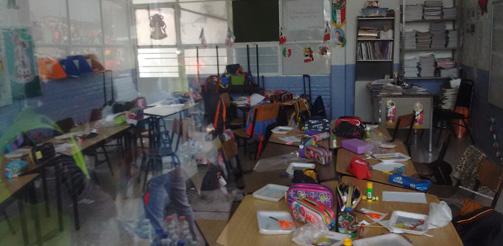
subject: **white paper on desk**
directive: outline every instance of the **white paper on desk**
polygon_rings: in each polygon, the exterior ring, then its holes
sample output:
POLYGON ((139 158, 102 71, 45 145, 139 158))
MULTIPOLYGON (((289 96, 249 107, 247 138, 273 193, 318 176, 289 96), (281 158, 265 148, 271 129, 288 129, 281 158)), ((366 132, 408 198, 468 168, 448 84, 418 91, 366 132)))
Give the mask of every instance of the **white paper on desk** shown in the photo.
POLYGON ((62 153, 69 152, 71 150, 72 144, 68 143, 65 143, 61 144, 55 146, 55 151, 58 153, 62 153))
POLYGON ((255 93, 250 96, 250 106, 254 106, 261 102, 265 99, 265 97, 259 94, 255 93))
POLYGON ((282 137, 278 137, 280 140, 286 143, 296 143, 301 141, 302 140, 298 137, 294 136, 284 136, 282 137))
POLYGON ((380 163, 373 165, 372 166, 373 169, 376 170, 383 172, 390 172, 398 168, 405 166, 404 164, 396 162, 380 162, 380 163))
POLYGON ((397 192, 383 191, 382 194, 382 201, 395 202, 416 203, 420 203, 425 204, 427 203, 425 194, 420 192, 397 192))

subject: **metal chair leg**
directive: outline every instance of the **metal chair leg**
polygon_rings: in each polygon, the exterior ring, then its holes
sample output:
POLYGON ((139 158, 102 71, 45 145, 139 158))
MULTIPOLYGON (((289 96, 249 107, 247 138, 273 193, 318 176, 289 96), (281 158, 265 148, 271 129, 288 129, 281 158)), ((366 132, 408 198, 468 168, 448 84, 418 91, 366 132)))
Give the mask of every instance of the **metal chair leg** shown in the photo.
POLYGON ((12 234, 16 234, 16 231, 12 224, 12 223, 9 218, 6 212, 4 211, 2 211, 2 215, 3 215, 12 234))
POLYGON ((107 153, 105 146, 104 148, 104 145, 102 145, 101 148, 103 151, 105 158, 106 163, 107 163, 109 169, 112 176, 114 175, 110 160, 108 155, 108 151, 107 153))

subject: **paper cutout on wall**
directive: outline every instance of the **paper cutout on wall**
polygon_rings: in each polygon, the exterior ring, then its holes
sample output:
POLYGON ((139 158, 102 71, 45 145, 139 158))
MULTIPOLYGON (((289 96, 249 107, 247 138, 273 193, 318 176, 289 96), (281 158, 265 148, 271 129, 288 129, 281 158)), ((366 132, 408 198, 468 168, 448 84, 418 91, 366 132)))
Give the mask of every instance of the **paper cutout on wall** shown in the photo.
POLYGON ((165 17, 160 14, 153 14, 155 15, 149 17, 150 21, 151 35, 150 34, 151 39, 157 40, 161 40, 167 37, 166 28, 166 23, 164 22, 164 18, 165 17))
POLYGON ((205 48, 208 46, 207 43, 204 31, 204 28, 201 28, 201 31, 199 37, 201 44, 202 47, 205 48))
POLYGON ((345 34, 344 30, 337 28, 339 29, 335 29, 334 42, 335 45, 339 47, 345 47, 346 41, 345 34))
POLYGON ((335 27, 338 28, 342 27, 345 23, 346 15, 346 0, 332 0, 332 22, 335 27))
POLYGON ((305 47, 304 50, 304 63, 309 63, 314 62, 314 53, 311 47, 305 47))
POLYGON ((415 126, 422 126, 424 123, 424 112, 423 105, 419 102, 417 102, 414 107, 415 117, 415 126))
POLYGON ((322 56, 328 55, 329 48, 328 45, 324 44, 322 44, 319 48, 319 54, 322 56))
POLYGON ((234 33, 233 32, 230 27, 228 27, 227 34, 226 38, 225 43, 227 47, 232 47, 234 43, 235 37, 234 33))
POLYGON ((279 44, 282 45, 286 43, 287 39, 286 35, 283 32, 283 28, 280 28, 280 31, 279 44))
POLYGON ((291 57, 292 53, 292 49, 291 48, 283 47, 282 50, 282 54, 283 56, 289 58, 287 57, 291 57))
POLYGON ((5 30, 3 33, 5 52, 5 57, 7 65, 7 72, 11 87, 12 98, 17 99, 41 95, 40 82, 37 75, 36 62, 34 57, 34 53, 32 37, 26 27, 21 29, 13 29, 5 30))
POLYGON ((395 102, 392 100, 388 100, 386 103, 386 120, 390 123, 394 122, 396 119, 396 112, 397 110, 395 102))
POLYGON ((323 36, 323 42, 326 42, 330 40, 331 38, 331 30, 328 22, 326 22, 325 28, 323 36))
POLYGON ((488 12, 488 7, 487 9, 488 1, 489 0, 479 0, 479 6, 481 11, 481 15, 483 15, 488 12))

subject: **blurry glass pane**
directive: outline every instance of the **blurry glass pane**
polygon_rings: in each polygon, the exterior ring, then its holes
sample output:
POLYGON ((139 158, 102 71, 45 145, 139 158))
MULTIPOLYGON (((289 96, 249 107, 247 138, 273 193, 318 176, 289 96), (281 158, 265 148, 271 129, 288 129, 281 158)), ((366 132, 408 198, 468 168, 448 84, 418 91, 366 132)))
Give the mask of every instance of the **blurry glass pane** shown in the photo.
MULTIPOLYGON (((208 48, 206 49, 199 49, 199 74, 217 74, 217 63, 216 48, 208 48)), ((184 54, 185 56, 185 66, 187 74, 197 74, 197 60, 196 49, 186 49, 184 54)), ((219 57, 218 61, 220 70, 219 71, 221 74, 225 69, 226 64, 227 66, 227 53, 225 48, 219 48, 219 57)))
POLYGON ((130 21, 127 14, 128 10, 127 2, 123 1, 111 0, 103 0, 103 23, 105 39, 105 44, 129 44, 130 39, 129 36, 129 27, 130 21))
POLYGON ((102 48, 94 47, 73 47, 70 51, 70 55, 84 55, 93 54, 97 56, 99 62, 103 63, 104 59, 103 58, 103 50, 102 48))
POLYGON ((175 2, 178 0, 133 0, 133 4, 147 4, 162 3, 171 2, 175 2))
POLYGON ((215 2, 189 3, 181 3, 181 16, 180 20, 181 26, 181 38, 183 44, 199 44, 200 40, 199 38, 201 29, 204 27, 205 36, 207 43, 211 44, 220 43, 224 43, 227 35, 227 22, 225 2, 223 1, 219 1, 215 2))
POLYGON ((156 9, 138 9, 135 11, 136 21, 136 26, 138 45, 176 45, 176 33, 174 19, 174 10, 171 8, 158 8, 156 9))
POLYGON ((67 56, 67 53, 65 49, 52 47, 36 47, 35 52, 35 56, 38 57, 48 57, 59 58, 63 58, 67 56))
POLYGON ((84 1, 78 0, 69 0, 69 11, 71 27, 70 26, 72 44, 103 44, 102 35, 101 24, 100 9, 99 0, 88 0, 84 1))
MULTIPOLYGON (((261 74, 278 74, 280 69, 278 61, 279 51, 278 47, 275 45, 271 46, 259 46, 259 62, 260 70, 261 74)), ((247 58, 246 47, 234 47, 234 62, 240 64, 247 70, 247 65, 248 63, 247 58)), ((253 74, 256 74, 257 59, 256 58, 256 50, 255 46, 250 46, 250 69, 253 74)))
POLYGON ((178 61, 178 50, 175 48, 146 48, 142 49, 138 49, 138 61, 139 73, 140 77, 178 77, 179 68, 178 61))
POLYGON ((42 1, 38 0, 30 0, 29 3, 30 15, 32 28, 32 32, 34 40, 37 45, 42 44, 62 44, 68 42, 68 32, 66 6, 66 0, 46 0, 42 1))
POLYGON ((134 65, 132 58, 133 56, 132 49, 123 47, 107 47, 104 49, 105 61, 105 67, 114 71, 120 71, 129 69, 133 69, 134 65))

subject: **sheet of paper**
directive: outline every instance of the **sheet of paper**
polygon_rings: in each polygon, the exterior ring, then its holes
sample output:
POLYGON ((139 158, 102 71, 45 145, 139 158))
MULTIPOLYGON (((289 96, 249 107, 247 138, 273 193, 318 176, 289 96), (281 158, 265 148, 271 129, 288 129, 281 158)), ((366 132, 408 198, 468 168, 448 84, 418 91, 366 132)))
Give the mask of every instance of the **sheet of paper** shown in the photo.
POLYGON ((383 172, 390 172, 396 169, 397 168, 404 167, 405 165, 401 163, 393 162, 382 162, 377 164, 376 164, 371 167, 375 170, 377 170, 383 172))
POLYGON ((397 192, 383 191, 382 194, 382 200, 384 201, 391 202, 395 202, 416 203, 420 203, 425 204, 427 203, 426 199, 426 195, 424 193, 416 192, 397 192))
POLYGON ((280 140, 285 142, 286 143, 296 143, 301 141, 302 140, 298 137, 294 136, 286 136, 282 137, 279 137, 280 140))

